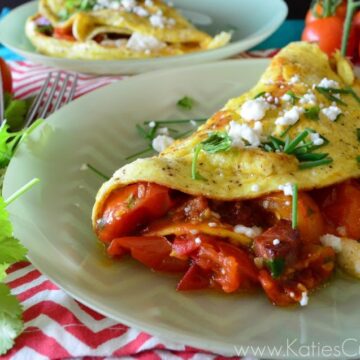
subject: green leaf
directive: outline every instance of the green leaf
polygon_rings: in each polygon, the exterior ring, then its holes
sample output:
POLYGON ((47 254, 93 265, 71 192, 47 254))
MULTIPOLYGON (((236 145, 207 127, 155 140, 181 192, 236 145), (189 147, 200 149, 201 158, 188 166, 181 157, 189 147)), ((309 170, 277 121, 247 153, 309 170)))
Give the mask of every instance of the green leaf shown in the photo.
POLYGON ((7 276, 6 272, 7 268, 8 270, 9 264, 0 264, 0 282, 2 282, 5 278, 7 276))
POLYGON ((177 102, 177 106, 184 109, 189 110, 191 110, 193 108, 195 101, 191 97, 185 96, 177 102))
MULTIPOLYGON (((6 204, 3 198, 1 196, 0 199, 0 238, 7 238, 12 236, 13 234, 13 230, 11 222, 10 222, 8 213, 6 208, 6 204)), ((1 255, 1 246, 0 248, 0 257, 1 255)))
POLYGON ((304 116, 309 119, 314 120, 319 120, 320 107, 318 106, 312 106, 314 107, 306 108, 304 111, 304 116))
POLYGON ((19 302, 16 297, 11 294, 9 289, 5 284, 0 284, 0 301, 1 305, 0 310, 0 355, 4 355, 8 350, 12 348, 15 339, 22 331, 24 326, 21 318, 22 308, 19 302))
POLYGON ((7 121, 7 123, 12 130, 18 130, 22 128, 24 124, 26 116, 28 109, 28 105, 27 101, 23 100, 12 100, 5 110, 5 118, 7 121))
POLYGON ((2 264, 14 263, 25 259, 25 254, 26 256, 27 251, 17 239, 13 237, 5 237, 1 236, 3 234, 0 234, 0 266, 2 264))
POLYGON ((273 278, 277 278, 281 276, 284 271, 285 267, 285 260, 281 258, 276 258, 272 260, 267 260, 265 261, 265 265, 267 266, 270 271, 271 275, 273 278))

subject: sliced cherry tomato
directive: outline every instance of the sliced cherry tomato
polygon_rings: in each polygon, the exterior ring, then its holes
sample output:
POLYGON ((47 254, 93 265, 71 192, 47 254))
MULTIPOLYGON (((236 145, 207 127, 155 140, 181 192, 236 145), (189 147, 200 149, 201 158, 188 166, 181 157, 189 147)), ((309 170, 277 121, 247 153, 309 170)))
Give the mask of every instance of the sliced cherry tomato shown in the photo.
POLYGON ((180 291, 197 290, 209 288, 210 284, 211 274, 202 269, 196 264, 192 264, 184 276, 180 281, 177 286, 177 290, 180 291))
POLYGON ((184 235, 186 236, 180 236, 175 239, 172 245, 173 255, 179 258, 187 258, 191 255, 196 251, 197 251, 200 245, 201 244, 197 243, 194 236, 188 236, 184 235))
POLYGON ((105 203, 102 217, 97 222, 97 233, 100 240, 107 243, 116 238, 128 235, 139 227, 144 226, 150 221, 159 218, 167 213, 173 205, 169 189, 160 185, 149 183, 138 183, 113 191, 108 198, 105 203))
POLYGON ((144 237, 126 237, 114 239, 110 244, 107 251, 110 256, 120 256, 124 254, 124 249, 130 251, 132 257, 153 270, 165 272, 183 272, 187 270, 189 266, 188 261, 181 260, 170 256, 172 248, 171 243, 164 237, 144 237))
MULTIPOLYGON (((304 192, 299 192, 298 199, 298 227, 303 241, 308 242, 318 243, 320 236, 324 234, 324 222, 319 208, 315 201, 312 199, 310 195, 304 192)), ((291 220, 292 214, 292 199, 290 196, 286 196, 282 193, 275 193, 265 197, 261 201, 263 207, 269 211, 274 213, 278 219, 291 220)))
POLYGON ((317 192, 317 196, 322 213, 327 221, 336 228, 343 228, 346 233, 339 232, 338 235, 345 235, 350 238, 357 240, 360 240, 360 185, 357 181, 353 180, 351 181, 344 182, 338 185, 319 190, 317 192))
POLYGON ((2 77, 3 87, 4 92, 12 93, 12 77, 10 69, 6 62, 1 57, 0 59, 0 69, 2 77))
POLYGON ((274 226, 264 232, 254 240, 254 251, 257 256, 268 260, 283 259, 288 267, 297 261, 301 245, 299 233, 297 230, 292 229, 291 222, 285 220, 281 220, 274 226))
POLYGON ((60 39, 61 40, 74 41, 76 40, 72 33, 72 27, 63 28, 61 27, 55 27, 54 30, 53 34, 54 38, 60 39))
MULTIPOLYGON (((317 3, 314 8, 315 9, 309 9, 306 15, 305 20, 305 24, 307 25, 317 20, 322 17, 323 17, 323 8, 322 4, 318 3, 317 3), (315 12, 318 16, 315 16, 314 13, 315 12)), ((341 19, 345 19, 346 15, 347 8, 346 1, 343 1, 336 9, 335 14, 332 15, 341 19)))
MULTIPOLYGON (((321 50, 322 50, 330 56, 337 50, 341 48, 342 37, 344 20, 338 17, 332 16, 333 17, 321 18, 316 20, 307 25, 304 30, 302 36, 302 41, 314 42, 318 43, 321 50)), ((355 28, 353 27, 350 32, 349 40, 347 50, 347 55, 351 57, 355 56, 356 43, 355 28)))

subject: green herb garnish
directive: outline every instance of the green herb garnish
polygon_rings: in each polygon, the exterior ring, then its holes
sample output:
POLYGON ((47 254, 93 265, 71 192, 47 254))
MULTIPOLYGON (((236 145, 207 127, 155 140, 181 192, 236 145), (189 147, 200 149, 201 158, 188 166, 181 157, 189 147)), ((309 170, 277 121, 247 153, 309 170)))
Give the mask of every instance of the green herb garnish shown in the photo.
POLYGON ((285 95, 289 95, 291 99, 290 98, 290 103, 294 105, 299 98, 298 95, 297 97, 293 91, 289 91, 285 93, 287 94, 285 95))
POLYGON ((265 95, 267 93, 264 91, 259 93, 252 99, 256 99, 261 97, 265 95))
POLYGON ((314 107, 306 108, 304 111, 304 116, 309 119, 312 120, 319 120, 320 107, 318 106, 312 106, 314 107))
POLYGON ((297 228, 298 224, 298 185, 296 184, 292 184, 292 224, 292 228, 295 229, 297 228))
POLYGON ((318 86, 315 86, 315 88, 318 92, 324 96, 329 100, 333 102, 335 102, 342 105, 347 106, 347 104, 343 101, 332 94, 336 94, 340 93, 336 90, 339 90, 339 89, 330 88, 326 88, 318 86), (335 90, 337 91, 335 93, 334 90, 335 90))
POLYGON ((272 260, 265 260, 265 264, 270 271, 271 275, 273 278, 277 278, 281 276, 284 271, 285 267, 285 260, 282 258, 276 258, 272 260))
POLYGON ((232 142, 230 136, 225 132, 215 132, 211 134, 210 133, 208 138, 195 146, 193 155, 192 164, 192 179, 197 180, 204 180, 204 178, 198 173, 197 168, 197 162, 199 154, 202 150, 208 153, 212 154, 229 150, 231 147, 232 142))
POLYGON ((177 102, 177 106, 179 107, 187 110, 191 110, 193 107, 195 102, 192 98, 188 96, 185 96, 177 102))

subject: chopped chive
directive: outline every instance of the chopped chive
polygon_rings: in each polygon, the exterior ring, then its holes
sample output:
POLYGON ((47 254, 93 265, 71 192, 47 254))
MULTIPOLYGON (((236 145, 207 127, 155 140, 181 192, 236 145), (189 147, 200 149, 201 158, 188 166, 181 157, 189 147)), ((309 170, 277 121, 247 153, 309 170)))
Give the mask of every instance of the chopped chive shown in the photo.
POLYGON ((284 148, 284 152, 287 154, 291 154, 296 148, 298 144, 302 141, 309 135, 309 131, 307 130, 305 130, 298 135, 289 143, 287 147, 284 148))
POLYGON ((193 108, 194 104, 194 99, 188 96, 184 96, 184 97, 180 99, 177 103, 177 106, 184 109, 189 110, 191 110, 193 108))
POLYGON ((272 260, 266 260, 265 263, 266 267, 270 270, 271 275, 273 278, 277 278, 280 277, 283 272, 285 268, 285 260, 282 258, 276 258, 272 260))
POLYGON ((290 101, 293 106, 299 98, 298 95, 297 97, 293 91, 288 91, 287 90, 286 95, 289 95, 291 99, 291 101, 290 101))
POLYGON ((125 158, 126 160, 130 160, 136 158, 141 155, 145 154, 153 150, 152 146, 149 146, 149 147, 140 151, 125 158))
POLYGON ((284 141, 281 140, 271 135, 268 137, 271 143, 276 150, 281 151, 285 144, 284 141))
POLYGON ((189 123, 190 121, 199 122, 204 122, 208 119, 206 118, 199 118, 195 119, 183 119, 165 120, 157 120, 155 121, 153 120, 145 121, 144 124, 147 125, 152 122, 154 121, 154 122, 160 125, 168 125, 189 123))
POLYGON ((349 88, 349 90, 351 94, 358 103, 360 103, 360 98, 352 88, 349 88))
POLYGON ((110 177, 106 175, 99 170, 95 168, 95 167, 90 164, 86 164, 87 167, 96 174, 101 177, 105 180, 109 180, 110 178, 110 177))
POLYGON ((39 178, 35 178, 33 179, 19 189, 8 198, 4 201, 6 206, 7 206, 13 202, 29 190, 35 185, 40 182, 40 180, 39 178))
POLYGON ((298 160, 302 162, 307 161, 315 161, 323 159, 327 157, 329 155, 326 153, 305 153, 303 154, 297 154, 296 156, 298 160))
POLYGON ((320 86, 315 86, 315 89, 321 94, 327 98, 328 100, 333 101, 337 103, 342 105, 347 106, 347 104, 333 95, 331 93, 329 88, 319 87, 320 86))
POLYGON ((264 91, 259 93, 252 99, 256 99, 261 97, 265 95, 267 93, 264 91))
POLYGON ((292 228, 295 229, 297 228, 298 224, 298 185, 296 184, 292 184, 292 193, 293 191, 292 198, 292 228))
POLYGON ((304 112, 304 116, 308 119, 313 120, 319 120, 320 107, 318 106, 312 106, 314 107, 306 108, 304 112))
POLYGON ((215 132, 211 134, 210 133, 209 138, 201 142, 202 146, 202 150, 203 150, 209 153, 215 153, 219 152, 226 151, 230 148, 232 143, 231 139, 227 133, 225 132, 215 132))
POLYGON ((195 146, 193 155, 191 173, 192 171, 192 179, 195 180, 205 180, 205 178, 198 173, 197 168, 197 163, 199 155, 202 149, 202 144, 200 143, 195 146))
POLYGON ((280 135, 281 139, 282 138, 289 132, 292 127, 294 127, 295 124, 291 125, 289 125, 280 135))
POLYGON ((320 159, 320 160, 301 162, 299 165, 299 169, 301 169, 301 170, 315 167, 329 164, 333 162, 333 159, 329 157, 328 158, 320 159))
POLYGON ((267 143, 262 146, 264 146, 264 150, 268 152, 274 152, 275 149, 269 144, 267 143))

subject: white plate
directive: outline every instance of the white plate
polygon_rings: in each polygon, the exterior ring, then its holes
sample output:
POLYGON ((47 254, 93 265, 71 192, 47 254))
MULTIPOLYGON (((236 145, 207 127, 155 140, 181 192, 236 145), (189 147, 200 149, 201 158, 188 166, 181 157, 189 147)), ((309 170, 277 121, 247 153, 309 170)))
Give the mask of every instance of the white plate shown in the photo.
MULTIPOLYGON (((131 261, 114 262, 107 259, 91 230, 90 214, 95 194, 102 181, 93 173, 80 170, 81 164, 90 163, 109 174, 123 164, 124 157, 144 147, 144 142, 137 136, 134 124, 147 120, 209 115, 222 106, 228 98, 241 94, 255 83, 267 65, 265 60, 230 61, 146 74, 116 83, 80 98, 53 115, 21 146, 11 162, 5 178, 4 191, 5 198, 33 177, 40 177, 41 183, 9 207, 16 234, 29 250, 29 257, 36 267, 75 298, 103 314, 129 325, 167 339, 226 354, 234 354, 240 346, 269 346, 261 357, 269 358, 280 357, 270 351, 274 345, 286 347, 287 341, 296 341, 292 349, 314 342, 334 346, 349 338, 358 338, 360 318, 359 304, 360 282, 338 278, 326 288, 315 292, 306 308, 284 309, 272 307, 263 294, 251 296, 217 294, 209 291, 201 292, 177 293, 175 289, 178 277, 155 274, 139 264, 131 261), (185 94, 197 99, 198 104, 190 114, 177 110, 175 104, 185 94)), ((358 350, 359 341, 346 343, 349 356, 358 350)), ((284 358, 293 358, 291 353, 284 358)), ((249 348, 248 355, 254 352, 249 348)))
POLYGON ((232 56, 255 46, 267 38, 279 27, 286 17, 287 13, 287 6, 283 0, 200 0, 174 0, 175 6, 183 11, 185 16, 201 29, 210 34, 214 35, 223 30, 233 30, 233 38, 230 44, 221 48, 180 56, 141 60, 124 60, 108 61, 100 60, 90 61, 65 59, 46 56, 38 53, 26 37, 24 31, 24 25, 28 17, 37 11, 38 3, 32 2, 21 6, 15 9, 0 22, 0 42, 18 54, 34 62, 67 70, 97 74, 126 74, 137 73, 171 67, 189 65, 223 59, 232 56))

